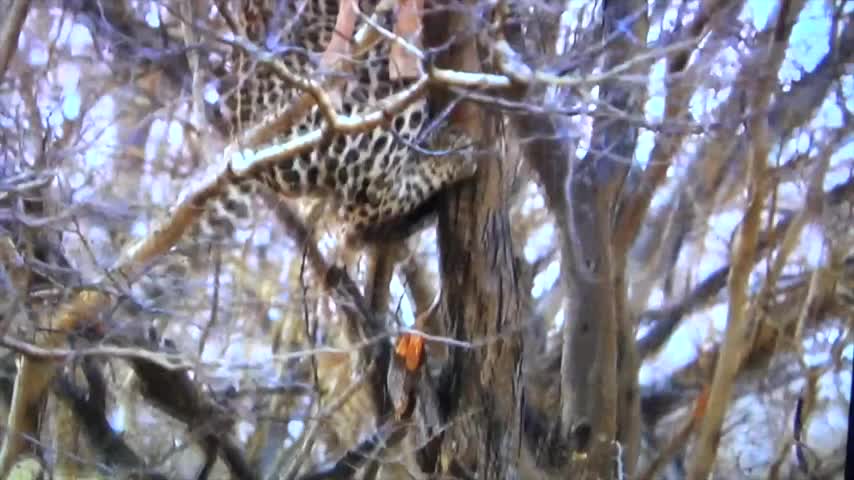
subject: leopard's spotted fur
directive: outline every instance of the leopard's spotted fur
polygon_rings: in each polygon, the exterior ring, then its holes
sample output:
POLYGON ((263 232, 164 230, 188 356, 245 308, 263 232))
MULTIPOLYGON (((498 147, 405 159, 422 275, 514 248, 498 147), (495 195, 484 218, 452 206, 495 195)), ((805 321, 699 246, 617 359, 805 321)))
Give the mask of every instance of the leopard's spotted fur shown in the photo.
MULTIPOLYGON (((242 179, 231 186, 202 220, 203 230, 220 234, 229 232, 248 212, 247 195, 261 185, 285 196, 330 196, 338 206, 338 213, 352 238, 378 224, 392 223, 416 212, 419 206, 442 189, 474 173, 474 159, 462 153, 436 156, 421 154, 412 145, 427 145, 427 139, 421 137, 431 120, 426 101, 421 99, 392 118, 389 124, 364 133, 333 135, 320 146, 295 158, 287 158, 251 179, 242 179)), ((332 38, 338 11, 338 0, 243 0, 237 20, 249 40, 274 52, 289 69, 300 75, 315 78, 342 73, 322 72, 315 66, 332 38)), ((225 75, 221 77, 220 102, 212 109, 214 123, 220 130, 232 134, 266 121, 285 110, 300 93, 268 69, 235 52, 225 66, 225 75)), ((342 114, 357 115, 370 111, 377 102, 406 87, 409 80, 391 80, 389 73, 390 41, 382 40, 361 59, 353 59, 345 73, 346 81, 340 93, 342 114)), ((305 117, 275 140, 284 142, 322 126, 325 120, 315 106, 305 117)), ((393 28, 393 16, 389 13, 379 16, 389 30, 393 28)), ((362 11, 371 12, 370 6, 362 1, 362 11)))

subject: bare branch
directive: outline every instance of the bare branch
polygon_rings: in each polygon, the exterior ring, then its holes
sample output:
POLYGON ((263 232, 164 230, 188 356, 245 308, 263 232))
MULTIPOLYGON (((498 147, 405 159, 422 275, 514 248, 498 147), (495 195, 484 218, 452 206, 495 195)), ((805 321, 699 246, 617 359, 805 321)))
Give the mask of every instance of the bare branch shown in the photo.
POLYGON ((5 20, 0 27, 0 82, 4 79, 8 66, 13 54, 17 51, 18 39, 29 10, 30 4, 30 0, 13 0, 6 14, 5 20))
POLYGON ((116 358, 129 360, 134 359, 145 360, 157 365, 166 370, 188 370, 196 367, 181 355, 150 351, 139 348, 133 348, 110 346, 105 345, 91 348, 78 349, 46 348, 11 337, 5 336, 0 339, 0 344, 26 357, 57 362, 70 362, 77 358, 96 357, 116 358))
MULTIPOLYGON (((752 154, 749 159, 749 174, 750 190, 747 209, 733 248, 733 265, 727 282, 730 298, 725 339, 716 366, 706 414, 700 429, 689 468, 689 479, 705 479, 712 470, 721 433, 723 419, 729 405, 733 382, 738 371, 746 346, 745 337, 748 326, 745 315, 748 306, 747 285, 758 243, 760 220, 767 190, 767 180, 764 175, 771 146, 767 118, 762 114, 753 116, 749 123, 752 154)), ((785 55, 789 34, 805 2, 793 0, 784 2, 777 13, 776 26, 770 49, 759 54, 765 56, 760 79, 754 91, 751 107, 754 112, 764 112, 768 105, 778 69, 785 55)))
MULTIPOLYGON (((648 167, 645 171, 639 187, 625 202, 618 219, 619 223, 615 230, 614 247, 619 251, 624 251, 630 248, 637 235, 654 193, 664 180, 667 172, 686 135, 682 132, 659 132, 656 136, 648 167)), ((697 75, 697 66, 689 67, 690 51, 681 51, 668 56, 668 75, 673 78, 669 82, 665 99, 664 118, 663 122, 667 124, 682 120, 686 113, 697 75)), ((727 17, 719 13, 734 7, 739 2, 710 0, 702 3, 692 22, 680 33, 690 39, 698 40, 704 37, 708 25, 727 17)))

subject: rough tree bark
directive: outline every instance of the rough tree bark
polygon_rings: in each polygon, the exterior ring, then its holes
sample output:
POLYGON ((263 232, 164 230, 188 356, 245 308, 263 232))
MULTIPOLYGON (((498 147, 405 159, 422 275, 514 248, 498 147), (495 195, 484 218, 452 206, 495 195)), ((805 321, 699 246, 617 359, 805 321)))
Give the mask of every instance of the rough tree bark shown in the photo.
MULTIPOLYGON (((521 454, 522 402, 522 307, 507 207, 514 168, 512 160, 496 151, 487 151, 480 160, 478 176, 440 201, 438 231, 443 299, 439 324, 443 334, 458 340, 474 342, 472 349, 452 348, 440 375, 438 391, 443 421, 450 422, 442 440, 440 457, 444 467, 470 470, 482 479, 518 479, 518 462, 521 454)), ((428 44, 441 45, 449 39, 458 40, 440 60, 442 66, 470 71, 481 71, 478 46, 470 35, 476 30, 472 22, 482 21, 455 9, 452 13, 443 12, 427 15, 425 20, 428 44)), ((498 145, 498 119, 470 104, 462 104, 457 108, 451 121, 484 145, 498 145)))

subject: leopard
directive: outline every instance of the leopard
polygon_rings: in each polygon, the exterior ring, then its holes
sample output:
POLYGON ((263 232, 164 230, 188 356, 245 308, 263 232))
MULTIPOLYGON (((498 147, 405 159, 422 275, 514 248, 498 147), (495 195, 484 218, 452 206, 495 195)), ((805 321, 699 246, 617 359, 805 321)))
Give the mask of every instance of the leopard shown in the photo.
MULTIPOLYGON (((211 203, 198 222, 202 235, 212 239, 231 234, 250 215, 250 198, 263 187, 285 198, 320 198, 333 200, 346 242, 353 245, 379 241, 397 225, 406 236, 430 223, 431 204, 443 190, 473 176, 478 171, 472 144, 458 129, 436 127, 439 117, 432 114, 426 98, 419 98, 380 125, 368 131, 353 133, 333 133, 312 149, 296 156, 282 159, 265 169, 255 170, 253 176, 234 178, 211 203), (437 138, 451 138, 450 147, 438 152, 433 147, 437 138)), ((238 34, 262 49, 273 53, 281 65, 302 78, 326 78, 335 75, 346 75, 339 93, 340 114, 356 116, 372 111, 378 103, 411 85, 412 78, 391 78, 391 39, 386 38, 376 43, 362 58, 350 59, 344 72, 325 71, 319 60, 334 37, 340 0, 241 0, 236 11, 238 34)), ((207 108, 208 116, 217 130, 226 135, 236 135, 247 128, 274 122, 303 92, 279 76, 269 67, 238 48, 234 49, 216 74, 218 101, 207 108)), ((273 137, 271 144, 283 143, 324 126, 326 119, 316 104, 302 119, 273 137)), ((391 8, 381 12, 376 1, 362 0, 359 8, 391 31, 394 18, 391 8)), ((367 21, 360 15, 356 22, 356 31, 367 21)))

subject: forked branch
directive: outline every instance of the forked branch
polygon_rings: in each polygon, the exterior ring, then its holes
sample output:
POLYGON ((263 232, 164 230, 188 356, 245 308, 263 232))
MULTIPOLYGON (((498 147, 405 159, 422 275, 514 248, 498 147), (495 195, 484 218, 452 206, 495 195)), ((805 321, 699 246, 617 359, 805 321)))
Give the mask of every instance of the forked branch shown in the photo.
MULTIPOLYGON (((709 397, 707 411, 699 433, 688 471, 690 479, 704 479, 708 477, 713 467, 724 417, 729 405, 734 380, 737 374, 746 345, 748 299, 747 286, 758 244, 761 218, 768 186, 765 173, 770 147, 768 121, 765 115, 755 114, 747 125, 751 138, 751 154, 748 159, 749 195, 746 212, 732 250, 733 262, 728 281, 730 299, 725 338, 717 363, 709 397)), ((789 0, 782 3, 777 13, 776 27, 770 48, 764 52, 765 60, 751 106, 754 113, 766 112, 779 68, 783 59, 794 20, 802 9, 804 1, 789 0)))

